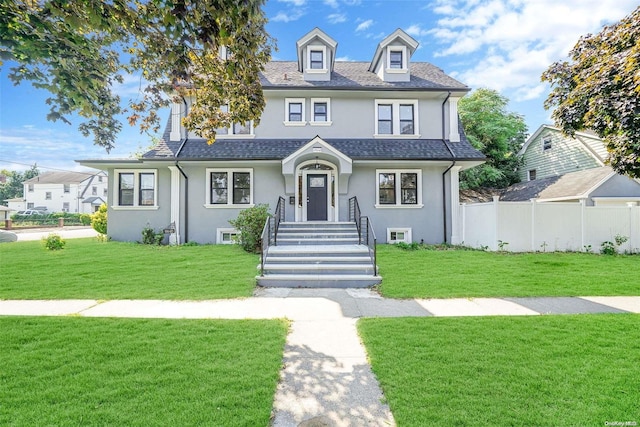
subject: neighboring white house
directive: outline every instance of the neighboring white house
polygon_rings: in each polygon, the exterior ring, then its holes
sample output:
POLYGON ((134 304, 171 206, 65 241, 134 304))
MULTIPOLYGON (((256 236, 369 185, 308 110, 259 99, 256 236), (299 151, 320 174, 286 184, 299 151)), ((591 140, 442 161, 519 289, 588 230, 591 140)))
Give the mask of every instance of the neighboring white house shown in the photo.
POLYGON ((19 198, 14 198, 5 200, 9 209, 13 211, 18 211, 25 210, 26 208, 26 202, 24 198, 18 197, 19 198))
POLYGON ((0 220, 6 220, 10 218, 10 213, 14 210, 6 206, 0 205, 0 220))
POLYGON ((103 170, 95 173, 75 172, 46 172, 23 182, 24 188, 24 197, 22 203, 14 199, 9 202, 9 206, 14 209, 21 204, 21 209, 31 209, 44 207, 50 212, 91 213, 95 212, 102 203, 106 203, 108 196, 108 182, 107 175, 103 170))
POLYGON ((520 168, 519 174, 521 181, 529 181, 562 175, 568 173, 605 166, 605 162, 608 156, 606 148, 603 142, 597 135, 587 132, 576 132, 574 137, 565 136, 560 129, 549 125, 542 125, 536 132, 529 137, 518 154, 523 157, 523 164, 520 168))

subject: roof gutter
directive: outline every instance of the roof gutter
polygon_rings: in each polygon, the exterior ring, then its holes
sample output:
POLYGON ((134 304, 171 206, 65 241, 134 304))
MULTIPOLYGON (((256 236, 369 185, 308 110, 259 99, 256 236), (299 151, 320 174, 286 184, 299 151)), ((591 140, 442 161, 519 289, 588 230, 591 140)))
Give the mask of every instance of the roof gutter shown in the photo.
POLYGON ((456 162, 455 155, 451 149, 445 137, 445 104, 449 99, 451 95, 451 91, 449 91, 441 106, 442 114, 442 140, 445 145, 447 149, 450 153, 453 160, 451 164, 442 174, 442 186, 443 208, 443 242, 447 244, 447 212, 446 207, 447 203, 446 192, 446 174, 455 166, 456 162))

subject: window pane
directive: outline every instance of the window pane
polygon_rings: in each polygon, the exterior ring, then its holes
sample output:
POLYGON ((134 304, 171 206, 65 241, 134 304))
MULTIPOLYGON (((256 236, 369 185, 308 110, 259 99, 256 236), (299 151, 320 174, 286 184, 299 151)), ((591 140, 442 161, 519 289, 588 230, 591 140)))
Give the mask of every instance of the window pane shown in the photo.
POLYGON ((395 173, 379 173, 379 204, 396 204, 395 191, 395 173))
POLYGON ((302 121, 302 103, 289 103, 289 121, 302 121))
POLYGON ((390 54, 390 68, 392 68, 401 69, 403 64, 402 55, 402 51, 391 51, 390 54))
POLYGON ((124 206, 133 206, 134 180, 134 173, 120 173, 119 176, 119 205, 124 206))
POLYGON ((233 129, 233 133, 237 135, 240 134, 250 134, 250 123, 248 122, 243 123, 245 124, 235 123, 234 122, 233 129))
POLYGON ((250 174, 247 172, 235 172, 233 175, 234 182, 233 199, 234 204, 250 204, 250 174))
POLYGON ((417 204, 417 173, 401 173, 401 204, 417 204))
POLYGON ((323 67, 323 51, 316 51, 312 50, 310 53, 310 68, 313 69, 322 69, 323 67))
POLYGON ((400 113, 400 134, 414 134, 414 105, 400 105, 399 111, 400 113))
POLYGON ((327 103, 314 103, 314 121, 323 122, 327 121, 327 103))
POLYGON ((140 173, 139 176, 140 181, 139 202, 140 206, 153 206, 155 203, 154 197, 155 179, 155 175, 152 173, 140 173))
POLYGON ((393 134, 392 119, 392 105, 384 105, 380 104, 382 105, 378 105, 378 134, 393 134))
POLYGON ((213 172, 210 174, 211 180, 211 204, 228 204, 228 181, 226 172, 213 172))

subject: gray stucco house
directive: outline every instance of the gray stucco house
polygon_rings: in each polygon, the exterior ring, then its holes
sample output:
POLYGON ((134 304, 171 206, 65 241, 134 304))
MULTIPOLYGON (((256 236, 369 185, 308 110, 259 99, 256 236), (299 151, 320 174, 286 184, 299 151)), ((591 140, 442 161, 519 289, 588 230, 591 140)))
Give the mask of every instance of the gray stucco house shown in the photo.
POLYGON ((260 78, 267 104, 258 127, 249 122, 219 130, 215 144, 210 145, 197 134, 186 132, 180 121, 192 103, 192 98, 173 105, 171 117, 162 141, 137 160, 80 160, 80 164, 108 171, 109 180, 108 231, 113 240, 140 241, 141 230, 148 225, 159 230, 172 223, 176 226, 170 242, 227 243, 235 233, 228 221, 245 208, 263 203, 269 204, 273 213, 280 196, 284 199, 284 221, 293 223, 316 222, 346 222, 349 218, 349 200, 356 197, 363 216, 368 216, 380 243, 404 240, 429 243, 456 242, 458 210, 458 175, 460 171, 482 163, 485 157, 470 145, 458 120, 457 103, 470 89, 432 64, 413 62, 411 58, 419 44, 400 28, 380 42, 370 62, 337 62, 337 42, 317 27, 297 41, 297 61, 275 61, 268 63, 260 78))

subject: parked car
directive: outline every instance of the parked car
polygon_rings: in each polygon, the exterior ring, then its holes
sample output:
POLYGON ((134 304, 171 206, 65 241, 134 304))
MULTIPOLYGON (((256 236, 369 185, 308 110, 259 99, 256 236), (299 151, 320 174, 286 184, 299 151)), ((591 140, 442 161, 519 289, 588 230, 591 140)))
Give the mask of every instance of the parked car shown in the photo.
POLYGON ((16 214, 16 215, 21 216, 40 215, 47 215, 47 211, 37 210, 33 209, 29 209, 29 210, 18 211, 16 214))

